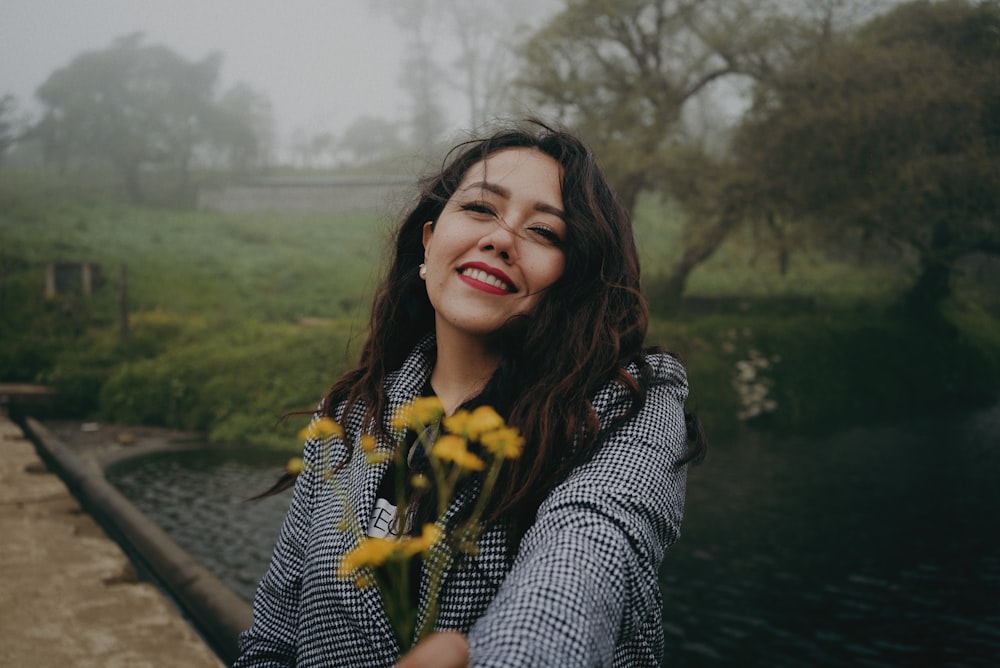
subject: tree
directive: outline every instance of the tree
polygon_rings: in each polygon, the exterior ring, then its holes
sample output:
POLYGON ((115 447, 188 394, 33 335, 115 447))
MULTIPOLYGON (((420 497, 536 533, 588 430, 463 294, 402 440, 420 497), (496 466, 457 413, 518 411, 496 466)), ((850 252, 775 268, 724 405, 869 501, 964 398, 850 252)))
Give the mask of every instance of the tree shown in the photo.
POLYGON ((18 114, 17 100, 12 94, 5 94, 0 99, 0 164, 2 164, 5 155, 20 139, 27 123, 24 117, 18 114))
POLYGON ((419 31, 414 33, 411 39, 415 48, 411 49, 413 55, 403 63, 403 68, 400 78, 401 87, 408 92, 411 99, 410 128, 411 143, 429 155, 439 139, 446 131, 445 111, 442 103, 440 70, 432 59, 424 33, 419 31))
POLYGON ((351 153, 355 161, 370 161, 389 156, 403 148, 403 142, 397 137, 397 126, 379 117, 363 116, 355 120, 345 131, 338 144, 339 149, 351 153))
POLYGON ((223 93, 217 102, 215 112, 207 117, 214 120, 208 125, 208 133, 217 150, 223 153, 229 168, 238 173, 245 173, 269 163, 274 146, 274 122, 273 109, 269 98, 255 90, 244 82, 238 82, 223 93))
MULTIPOLYGON (((143 172, 154 167, 170 171, 175 175, 179 192, 188 190, 191 166, 198 147, 212 143, 214 130, 220 126, 220 110, 216 105, 215 90, 222 60, 221 54, 211 54, 199 61, 189 61, 163 46, 142 44, 142 35, 135 34, 117 39, 106 49, 83 53, 49 76, 36 93, 46 110, 34 133, 42 139, 46 155, 64 167, 73 159, 84 162, 100 161, 109 164, 122 176, 129 200, 140 204, 145 198, 142 182, 143 172)), ((229 115, 230 122, 239 122, 238 118, 229 115)))
POLYGON ((443 75, 433 56, 435 26, 431 20, 431 13, 436 0, 413 0, 406 2, 395 2, 391 0, 382 0, 375 3, 375 7, 388 13, 393 21, 407 36, 407 53, 411 55, 404 61, 399 83, 411 98, 410 120, 412 143, 428 153, 446 129, 444 107, 442 103, 443 75))
POLYGON ((760 88, 752 110, 737 136, 735 151, 744 170, 756 177, 754 210, 760 215, 776 215, 807 224, 814 232, 842 237, 855 231, 865 238, 881 238, 898 247, 917 251, 920 270, 905 300, 911 312, 926 319, 939 317, 941 303, 950 293, 950 278, 957 260, 973 252, 1000 254, 1000 3, 959 0, 939 2, 913 1, 871 21, 852 38, 830 44, 824 51, 785 69, 760 88))
POLYGON ((681 118, 684 105, 718 79, 742 72, 736 47, 725 51, 713 42, 716 37, 698 26, 725 5, 701 0, 571 0, 565 10, 534 36, 524 49, 524 64, 519 84, 531 93, 540 109, 579 131, 595 149, 623 201, 631 209, 641 191, 648 189, 660 190, 668 173, 672 147, 684 142, 681 118))
POLYGON ((377 3, 408 36, 410 41, 409 56, 403 65, 402 83, 413 99, 415 136, 423 144, 428 137, 435 140, 446 128, 442 92, 450 89, 459 93, 466 104, 465 122, 470 129, 480 128, 492 120, 515 110, 518 105, 514 99, 512 85, 516 72, 516 51, 522 36, 531 33, 530 22, 552 12, 553 0, 511 0, 501 3, 490 0, 411 0, 403 3, 385 1, 377 3))
POLYGON ((516 74, 516 60, 517 48, 523 40, 521 36, 530 34, 531 21, 551 13, 550 3, 543 0, 508 0, 502 4, 491 0, 437 0, 433 18, 450 26, 458 51, 448 70, 450 87, 461 93, 468 106, 468 128, 479 128, 498 117, 515 110, 517 103, 514 98, 512 84, 516 74))
POLYGON ((709 257, 741 220, 738 207, 716 206, 723 188, 742 193, 743 176, 689 133, 684 111, 722 81, 758 79, 810 43, 814 35, 789 15, 781 2, 736 0, 569 0, 565 9, 527 43, 523 51, 524 62, 519 82, 542 112, 577 130, 593 147, 623 203, 631 210, 642 192, 656 192, 682 202, 688 215, 683 236, 686 244, 665 277, 650 291, 661 306, 677 302, 692 269, 709 257))

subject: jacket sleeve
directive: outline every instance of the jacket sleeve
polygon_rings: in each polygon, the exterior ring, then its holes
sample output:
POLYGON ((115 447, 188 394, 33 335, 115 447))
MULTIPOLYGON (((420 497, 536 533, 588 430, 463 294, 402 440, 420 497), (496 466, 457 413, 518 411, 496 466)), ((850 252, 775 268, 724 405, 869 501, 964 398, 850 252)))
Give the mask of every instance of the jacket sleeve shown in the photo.
POLYGON ((313 495, 318 477, 316 469, 318 459, 319 441, 312 440, 305 443, 304 456, 305 466, 296 481, 292 501, 279 534, 269 566, 257 589, 253 604, 253 624, 240 635, 240 655, 233 668, 275 668, 295 665, 299 615, 299 607, 304 555, 304 543, 310 527, 313 495))
POLYGON ((671 369, 672 381, 652 387, 640 412, 606 439, 592 459, 575 470, 541 505, 534 526, 525 534, 513 566, 486 612, 468 633, 473 666, 611 666, 622 647, 647 630, 656 636, 641 643, 653 648, 649 660, 662 648, 658 570, 666 549, 678 538, 683 512, 686 470, 675 466, 687 447, 683 405, 687 392, 682 368, 671 369))

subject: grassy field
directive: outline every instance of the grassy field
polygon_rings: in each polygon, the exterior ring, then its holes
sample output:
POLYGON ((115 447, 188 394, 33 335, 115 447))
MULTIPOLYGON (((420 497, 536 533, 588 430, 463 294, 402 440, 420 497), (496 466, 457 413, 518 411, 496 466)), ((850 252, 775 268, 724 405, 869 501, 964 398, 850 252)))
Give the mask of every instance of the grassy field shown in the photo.
MULTIPOLYGON (((15 179, 0 187, 0 381, 50 382, 60 390, 59 414, 203 430, 215 441, 297 446, 291 435, 302 421, 277 422, 285 411, 310 408, 355 354, 393 221, 376 214, 347 217, 224 214, 131 208, 76 190, 68 195, 15 179), (44 264, 59 260, 99 262, 103 280, 90 300, 73 293, 43 300, 44 264), (119 270, 127 266, 130 339, 119 338, 118 304, 119 270)), ((852 257, 837 259, 801 243, 782 276, 772 252, 760 251, 750 229, 733 238, 690 278, 689 295, 730 298, 717 309, 654 319, 650 341, 681 353, 690 365, 693 402, 714 434, 727 438, 745 428, 804 430, 896 417, 922 406, 962 405, 994 398, 1000 385, 1000 310, 995 292, 981 280, 963 280, 947 311, 957 330, 945 333, 922 332, 892 313, 891 304, 913 277, 906 262, 868 259, 865 269, 852 257)), ((678 211, 649 199, 638 210, 636 226, 643 257, 644 281, 656 281, 668 268, 681 235, 678 211)))

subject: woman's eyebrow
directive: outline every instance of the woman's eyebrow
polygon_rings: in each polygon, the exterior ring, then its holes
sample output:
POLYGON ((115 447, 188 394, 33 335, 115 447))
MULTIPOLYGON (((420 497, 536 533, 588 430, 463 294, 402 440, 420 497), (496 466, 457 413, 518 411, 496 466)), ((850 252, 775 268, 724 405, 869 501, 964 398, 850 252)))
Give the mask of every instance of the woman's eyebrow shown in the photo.
POLYGON ((479 181, 470 184, 461 190, 468 191, 477 189, 489 191, 506 199, 510 198, 510 190, 498 184, 491 183, 487 181, 479 181))
MULTIPOLYGON (((477 189, 489 191, 505 199, 509 199, 511 195, 510 190, 500 185, 486 181, 479 181, 470 184, 461 190, 466 191, 477 189)), ((546 213, 560 218, 565 220, 565 212, 561 209, 552 205, 541 202, 536 202, 534 209, 542 213, 546 213)))

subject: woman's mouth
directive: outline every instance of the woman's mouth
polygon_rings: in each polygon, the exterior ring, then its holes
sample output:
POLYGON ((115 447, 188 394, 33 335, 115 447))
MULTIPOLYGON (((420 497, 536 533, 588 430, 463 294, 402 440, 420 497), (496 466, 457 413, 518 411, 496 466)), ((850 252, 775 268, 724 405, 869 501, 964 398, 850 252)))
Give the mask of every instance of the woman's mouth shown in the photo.
POLYGON ((507 282, 495 275, 477 267, 466 266, 459 269, 459 276, 468 284, 478 289, 496 294, 510 294, 517 290, 507 282))

